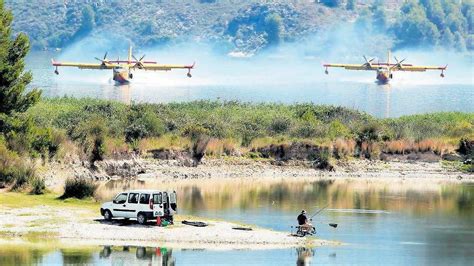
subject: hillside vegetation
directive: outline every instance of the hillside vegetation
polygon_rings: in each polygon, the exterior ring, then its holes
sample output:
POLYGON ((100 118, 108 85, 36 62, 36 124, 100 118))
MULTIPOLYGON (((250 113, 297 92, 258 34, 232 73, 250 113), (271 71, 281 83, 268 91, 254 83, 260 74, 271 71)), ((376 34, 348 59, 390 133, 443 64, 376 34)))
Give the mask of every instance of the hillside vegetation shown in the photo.
POLYGON ((349 24, 368 41, 379 41, 372 36, 383 35, 392 40, 387 44, 393 48, 407 47, 434 46, 453 48, 461 51, 474 49, 473 14, 473 1, 439 0, 411 0, 407 1, 395 0, 388 1, 328 0, 318 2, 304 1, 203 1, 56 1, 19 1, 7 0, 5 4, 12 9, 17 19, 14 24, 14 29, 28 34, 35 49, 64 47, 90 34, 107 38, 116 38, 125 42, 131 41, 135 46, 142 47, 171 44, 185 41, 218 43, 226 52, 235 51, 255 53, 265 48, 277 45, 283 42, 295 42, 332 31, 334 27, 349 24))
POLYGON ((474 114, 450 112, 407 116, 389 119, 378 119, 364 113, 346 108, 311 104, 261 104, 234 102, 202 101, 183 103, 155 104, 136 104, 129 106, 116 102, 91 99, 57 98, 43 100, 29 110, 24 118, 31 126, 29 131, 19 132, 5 139, 4 144, 19 155, 41 156, 46 160, 64 160, 64 156, 72 151, 85 160, 94 161, 132 153, 146 153, 151 150, 161 149, 189 150, 204 137, 206 141, 202 149, 209 156, 233 156, 250 152, 249 156, 260 155, 252 153, 273 144, 305 143, 333 151, 327 156, 336 158, 347 157, 356 157, 379 159, 381 153, 400 154, 415 152, 433 152, 439 156, 454 152, 461 140, 474 138, 474 114))

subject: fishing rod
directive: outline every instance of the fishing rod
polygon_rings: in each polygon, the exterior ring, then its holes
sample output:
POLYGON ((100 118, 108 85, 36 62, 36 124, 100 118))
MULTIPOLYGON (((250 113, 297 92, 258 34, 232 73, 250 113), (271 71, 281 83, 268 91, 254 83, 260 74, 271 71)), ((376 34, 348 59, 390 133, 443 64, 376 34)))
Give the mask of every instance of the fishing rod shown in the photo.
POLYGON ((315 216, 321 212, 329 206, 329 204, 327 205, 316 212, 315 214, 310 217, 311 220, 314 216, 315 216))
MULTIPOLYGON (((319 210, 313 215, 310 218, 311 221, 312 219, 312 218, 321 212, 329 206, 329 204, 319 210)), ((337 228, 338 224, 334 223, 329 223, 328 225, 334 228, 337 228)))

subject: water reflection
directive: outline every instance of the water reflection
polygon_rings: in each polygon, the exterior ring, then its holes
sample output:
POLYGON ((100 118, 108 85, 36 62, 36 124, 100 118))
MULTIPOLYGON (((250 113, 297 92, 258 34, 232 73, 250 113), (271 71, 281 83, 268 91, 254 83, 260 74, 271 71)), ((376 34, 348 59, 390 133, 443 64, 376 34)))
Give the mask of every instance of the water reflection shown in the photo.
POLYGON ((169 266, 175 265, 175 260, 172 249, 161 247, 119 246, 105 246, 101 248, 95 247, 71 248, 47 246, 10 245, 8 246, 0 246, 0 265, 80 265, 134 265, 139 264, 169 266))
POLYGON ((309 181, 249 182, 242 180, 199 182, 185 182, 165 183, 152 180, 148 181, 129 180, 125 181, 111 181, 100 187, 97 194, 103 200, 111 199, 115 194, 127 189, 145 189, 160 188, 175 189, 178 193, 181 209, 189 213, 196 213, 205 210, 214 210, 237 209, 244 211, 266 207, 273 210, 290 211, 305 209, 311 210, 330 203, 329 211, 337 214, 341 209, 393 211, 422 215, 430 213, 439 212, 450 214, 473 216, 474 196, 474 184, 431 183, 427 184, 420 182, 402 182, 327 180, 309 181))
POLYGON ((134 261, 141 261, 148 262, 148 265, 157 265, 168 266, 175 265, 175 260, 173 256, 172 249, 160 247, 153 248, 147 247, 135 247, 125 246, 121 247, 104 246, 102 250, 100 251, 99 256, 102 260, 106 259, 112 264, 117 265, 121 265, 134 264, 134 261))
POLYGON ((303 266, 310 265, 312 257, 314 256, 314 249, 305 247, 298 247, 300 248, 296 248, 297 256, 296 265, 299 266, 303 266))

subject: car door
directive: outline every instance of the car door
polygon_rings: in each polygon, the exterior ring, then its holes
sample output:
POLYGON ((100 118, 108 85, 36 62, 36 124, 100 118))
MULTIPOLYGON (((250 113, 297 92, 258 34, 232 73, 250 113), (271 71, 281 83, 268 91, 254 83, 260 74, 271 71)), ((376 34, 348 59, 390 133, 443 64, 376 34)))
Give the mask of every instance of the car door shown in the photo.
POLYGON ((124 217, 129 218, 136 218, 138 206, 139 198, 139 193, 129 193, 127 203, 123 210, 124 212, 124 217))
POLYGON ((112 215, 115 217, 125 217, 125 211, 123 211, 126 207, 128 197, 128 193, 121 193, 117 195, 113 201, 112 215))
POLYGON ((153 208, 154 216, 164 216, 163 200, 163 196, 161 192, 155 192, 157 193, 153 193, 153 208))
POLYGON ((148 213, 153 211, 152 206, 150 203, 150 194, 148 193, 141 193, 139 198, 139 202, 137 211, 139 211, 148 212, 148 213))

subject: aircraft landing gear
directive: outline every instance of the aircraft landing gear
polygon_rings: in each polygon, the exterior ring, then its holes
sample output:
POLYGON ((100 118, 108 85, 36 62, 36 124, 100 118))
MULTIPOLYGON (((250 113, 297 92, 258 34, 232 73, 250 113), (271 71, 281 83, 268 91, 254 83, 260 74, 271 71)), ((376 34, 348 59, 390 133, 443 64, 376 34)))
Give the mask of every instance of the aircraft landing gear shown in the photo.
POLYGON ((59 72, 57 66, 54 72, 56 75, 59 75, 59 72))
POLYGON ((325 70, 325 74, 328 75, 329 73, 327 67, 325 70))
POLYGON ((391 79, 393 79, 393 74, 390 74, 389 77, 391 79))
POLYGON ((129 73, 129 78, 132 79, 133 79, 133 74, 131 73, 129 73))
POLYGON ((191 78, 192 76, 192 75, 190 71, 187 73, 187 77, 191 78))
POLYGON ((445 76, 443 70, 440 75, 440 77, 444 78, 445 76))

